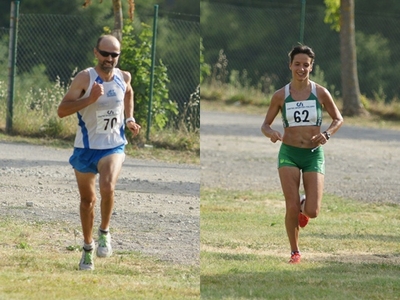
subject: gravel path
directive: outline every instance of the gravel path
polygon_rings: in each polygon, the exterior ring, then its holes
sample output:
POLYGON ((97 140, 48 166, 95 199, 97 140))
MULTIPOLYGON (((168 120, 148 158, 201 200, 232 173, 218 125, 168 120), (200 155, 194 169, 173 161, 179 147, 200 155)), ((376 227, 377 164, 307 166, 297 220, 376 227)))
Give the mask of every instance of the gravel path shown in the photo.
MULTIPOLYGON (((116 188, 115 207, 111 221, 111 229, 114 249, 126 251, 133 250, 158 257, 163 260, 185 264, 199 264, 200 206, 200 167, 193 165, 172 164, 131 158, 127 156, 116 188)), ((67 228, 60 228, 61 231, 81 230, 79 215, 79 197, 73 171, 68 161, 73 149, 68 150, 22 144, 0 142, 0 219, 9 216, 30 222, 62 222, 67 224, 67 228)), ((96 215, 95 226, 99 225, 99 200, 96 206, 96 215)))
MULTIPOLYGON (((261 134, 260 128, 265 115, 258 115, 236 114, 219 112, 201 111, 201 184, 205 187, 242 190, 281 191, 276 164, 278 151, 280 146, 279 142, 274 144, 261 134)), ((362 201, 396 202, 400 204, 400 187, 398 183, 400 178, 400 131, 375 129, 343 125, 324 147, 326 161, 325 192, 362 201)), ((273 127, 284 132, 278 117, 273 127)), ((322 128, 326 128, 328 124, 323 124, 322 128)))

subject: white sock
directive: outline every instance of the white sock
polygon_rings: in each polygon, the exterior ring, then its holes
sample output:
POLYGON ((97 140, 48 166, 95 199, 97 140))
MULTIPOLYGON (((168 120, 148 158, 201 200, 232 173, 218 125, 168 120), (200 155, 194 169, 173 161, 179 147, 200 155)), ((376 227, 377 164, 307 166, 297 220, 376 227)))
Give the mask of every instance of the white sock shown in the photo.
POLYGON ((83 247, 85 250, 92 250, 94 247, 94 241, 93 240, 90 244, 86 244, 85 241, 83 247))
POLYGON ((108 234, 109 230, 108 228, 105 230, 99 227, 100 232, 106 234, 108 234))

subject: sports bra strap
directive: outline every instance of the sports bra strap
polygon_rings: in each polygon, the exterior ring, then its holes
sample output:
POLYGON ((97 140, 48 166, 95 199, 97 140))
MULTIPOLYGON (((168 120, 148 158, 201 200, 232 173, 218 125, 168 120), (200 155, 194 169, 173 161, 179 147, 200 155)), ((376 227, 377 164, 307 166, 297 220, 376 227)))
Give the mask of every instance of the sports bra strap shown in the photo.
MULTIPOLYGON (((310 80, 311 86, 311 93, 315 95, 316 96, 317 96, 316 87, 316 86, 315 82, 311 81, 310 80)), ((285 84, 285 95, 284 99, 286 99, 290 94, 290 84, 289 82, 286 86, 285 84)))
POLYGON ((289 91, 290 87, 290 83, 288 83, 285 87, 285 95, 284 99, 286 99, 290 94, 290 89, 289 91))
POLYGON ((317 96, 316 87, 316 86, 315 82, 311 81, 310 80, 311 86, 311 93, 315 95, 316 96, 317 96))

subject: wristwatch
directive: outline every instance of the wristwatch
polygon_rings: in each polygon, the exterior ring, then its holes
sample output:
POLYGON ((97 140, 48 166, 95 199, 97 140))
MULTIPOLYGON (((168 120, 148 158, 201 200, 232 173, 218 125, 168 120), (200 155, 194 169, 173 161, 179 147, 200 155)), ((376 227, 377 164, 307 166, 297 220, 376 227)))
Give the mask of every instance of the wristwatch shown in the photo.
POLYGON ((325 136, 327 140, 329 140, 331 135, 329 132, 325 131, 323 133, 325 136))

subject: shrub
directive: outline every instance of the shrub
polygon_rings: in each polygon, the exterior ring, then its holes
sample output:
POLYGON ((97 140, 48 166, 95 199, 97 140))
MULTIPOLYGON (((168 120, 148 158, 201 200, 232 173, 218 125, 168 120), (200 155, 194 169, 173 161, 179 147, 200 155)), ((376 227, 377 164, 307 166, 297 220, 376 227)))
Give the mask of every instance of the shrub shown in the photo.
MULTIPOLYGON (((134 28, 131 21, 126 21, 123 31, 122 46, 122 52, 120 60, 120 68, 124 70, 129 71, 132 75, 132 79, 131 83, 135 94, 135 120, 144 127, 147 127, 147 123, 150 89, 151 61, 151 56, 152 34, 151 28, 147 25, 143 23, 140 33, 135 35, 133 32, 134 28)), ((177 104, 173 102, 169 99, 167 84, 169 81, 166 67, 160 59, 154 69, 153 96, 151 110, 152 117, 151 121, 151 125, 158 129, 163 129, 169 120, 175 116, 178 112, 177 104)))

